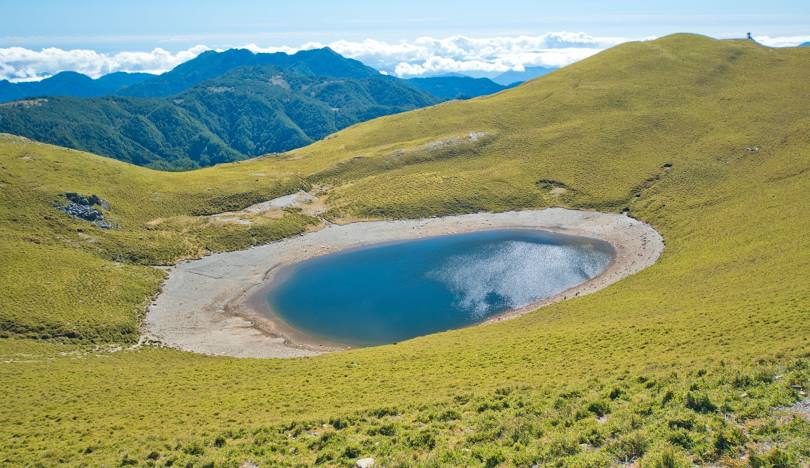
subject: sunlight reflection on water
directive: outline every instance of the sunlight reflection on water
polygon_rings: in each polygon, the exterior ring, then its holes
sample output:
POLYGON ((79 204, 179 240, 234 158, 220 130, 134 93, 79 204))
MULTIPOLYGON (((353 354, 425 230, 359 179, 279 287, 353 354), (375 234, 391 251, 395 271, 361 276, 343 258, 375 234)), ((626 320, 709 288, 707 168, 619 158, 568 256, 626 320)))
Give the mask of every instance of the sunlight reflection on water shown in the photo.
POLYGON ((357 345, 388 343, 412 337, 473 324, 505 310, 522 307, 558 293, 598 275, 610 262, 614 252, 606 243, 533 230, 496 230, 433 237, 358 248, 314 258, 280 269, 267 292, 268 313, 307 336, 327 341, 357 345))
POLYGON ((457 306, 466 310, 477 320, 494 311, 510 308, 520 308, 565 289, 571 285, 580 283, 598 275, 610 261, 610 254, 592 249, 589 255, 583 255, 583 248, 564 245, 549 245, 520 241, 505 241, 484 248, 483 251, 454 256, 448 259, 441 268, 429 272, 428 276, 444 283, 453 291, 457 299, 457 306))

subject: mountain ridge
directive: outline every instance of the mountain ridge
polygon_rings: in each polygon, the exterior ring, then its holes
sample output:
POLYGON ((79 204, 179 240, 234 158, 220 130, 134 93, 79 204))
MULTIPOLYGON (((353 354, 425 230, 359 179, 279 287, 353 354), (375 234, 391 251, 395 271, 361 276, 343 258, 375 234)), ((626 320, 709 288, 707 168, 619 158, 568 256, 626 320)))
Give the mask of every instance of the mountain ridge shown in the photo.
POLYGON ((35 97, 58 96, 89 97, 95 97, 115 94, 119 91, 127 87, 154 77, 154 75, 143 73, 114 72, 94 79, 81 73, 70 71, 63 71, 40 81, 32 82, 13 83, 6 80, 0 81, 0 103, 35 97))
POLYGON ((461 77, 428 78, 410 81, 382 74, 356 60, 346 58, 327 48, 300 51, 294 54, 258 54, 245 49, 230 49, 222 52, 207 51, 161 75, 112 74, 95 80, 74 72, 63 72, 36 85, 37 90, 18 99, 38 99, 0 104, 0 130, 51 143, 88 151, 142 165, 167 170, 196 168, 288 150, 308 144, 349 125, 380 116, 427 106, 449 99, 469 98, 505 89, 489 80, 461 77), (89 84, 96 86, 92 92, 83 91, 89 84), (287 81, 299 83, 293 90, 287 81), (53 91, 50 98, 43 90, 53 91))
POLYGON ((145 81, 120 90, 119 95, 135 97, 166 97, 182 92, 202 82, 225 74, 239 67, 262 65, 273 65, 303 74, 348 78, 363 78, 378 75, 378 71, 356 60, 343 57, 326 46, 325 48, 304 50, 289 54, 283 52, 269 53, 255 53, 246 49, 231 49, 221 52, 211 50, 202 53, 196 57, 175 67, 171 70, 145 81))
POLYGON ((464 76, 437 76, 433 77, 426 77, 410 78, 405 81, 418 89, 429 93, 443 100, 454 99, 467 99, 495 93, 508 88, 487 78, 475 78, 464 76))
POLYGON ((527 67, 522 71, 511 70, 500 74, 492 78, 493 81, 504 86, 510 86, 537 78, 538 78, 559 69, 558 67, 534 66, 536 67, 527 67))
POLYGON ((167 98, 151 97, 111 96, 94 98, 56 97, 0 104, 0 130, 43 141, 84 150, 138 164, 160 169, 188 169, 244 159, 303 146, 349 125, 380 116, 426 106, 437 102, 433 97, 409 87, 401 80, 361 69, 357 78, 317 77, 301 67, 285 69, 270 65, 233 67, 223 75, 200 82, 181 93, 167 98))

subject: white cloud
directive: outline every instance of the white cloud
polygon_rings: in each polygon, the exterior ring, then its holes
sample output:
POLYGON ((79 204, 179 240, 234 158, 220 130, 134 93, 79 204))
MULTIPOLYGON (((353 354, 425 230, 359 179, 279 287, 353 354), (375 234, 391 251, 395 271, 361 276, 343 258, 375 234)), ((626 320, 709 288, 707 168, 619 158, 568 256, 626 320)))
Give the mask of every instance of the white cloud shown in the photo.
MULTIPOLYGON (((452 36, 443 38, 421 37, 413 40, 390 42, 368 39, 360 41, 339 40, 329 43, 311 42, 296 46, 262 46, 251 44, 240 46, 256 52, 278 52, 293 53, 297 51, 328 46, 344 56, 357 59, 385 73, 408 77, 452 72, 467 73, 489 73, 494 74, 511 70, 521 71, 530 66, 560 67, 581 60, 609 47, 630 40, 622 37, 597 37, 578 32, 552 32, 538 35, 484 37, 452 36)), ((63 70, 73 70, 95 77, 115 71, 162 73, 210 48, 204 45, 198 45, 178 52, 172 52, 159 48, 146 52, 133 52, 103 53, 86 49, 65 50, 57 48, 48 48, 37 51, 20 47, 0 48, 0 78, 15 81, 28 81, 41 79, 63 70)), ((810 40, 810 36, 774 37, 757 35, 756 40, 765 45, 777 47, 792 46, 810 40)))
POLYGON ((765 35, 761 36, 754 36, 754 39, 761 44, 771 47, 794 47, 805 42, 810 42, 810 35, 798 36, 793 36, 775 37, 765 35))
POLYGON ((426 75, 451 72, 491 72, 500 73, 511 70, 523 71, 526 67, 533 66, 561 67, 595 54, 602 50, 594 48, 566 48, 568 49, 521 51, 496 56, 490 59, 482 58, 457 58, 435 55, 423 60, 411 62, 399 62, 394 69, 396 75, 403 76, 409 76, 426 75))
MULTIPOLYGON (((256 52, 292 52, 328 46, 344 56, 357 59, 386 73, 404 76, 412 76, 450 72, 501 72, 509 70, 522 70, 528 66, 563 66, 586 57, 625 40, 621 38, 598 38, 582 33, 559 32, 532 36, 508 36, 481 38, 454 36, 443 38, 423 37, 407 41, 390 42, 368 39, 361 41, 340 40, 329 43, 310 42, 297 46, 272 46, 264 47, 254 44, 240 46, 256 52)), ((73 70, 95 77, 115 71, 145 72, 158 73, 165 71, 210 48, 202 44, 189 49, 173 53, 160 48, 147 52, 123 52, 107 54, 85 49, 64 50, 57 48, 49 48, 36 51, 20 47, 0 48, 0 78, 15 81, 38 80, 64 70, 73 70)))
POLYGON ((415 40, 391 43, 368 39, 360 42, 338 41, 328 45, 343 55, 363 61, 371 66, 403 76, 409 76, 450 72, 503 72, 509 70, 522 70, 528 66, 564 66, 591 55, 603 49, 622 42, 627 39, 609 37, 599 38, 580 33, 561 32, 532 36, 507 36, 480 38, 457 36, 442 38, 422 37, 415 40))
POLYGON ((8 79, 12 81, 29 81, 38 80, 66 70, 72 70, 94 77, 117 71, 160 73, 194 57, 209 48, 199 45, 174 54, 158 47, 149 52, 122 52, 111 54, 106 54, 87 49, 79 49, 65 50, 57 48, 47 48, 36 51, 20 47, 0 48, 0 79, 8 79))

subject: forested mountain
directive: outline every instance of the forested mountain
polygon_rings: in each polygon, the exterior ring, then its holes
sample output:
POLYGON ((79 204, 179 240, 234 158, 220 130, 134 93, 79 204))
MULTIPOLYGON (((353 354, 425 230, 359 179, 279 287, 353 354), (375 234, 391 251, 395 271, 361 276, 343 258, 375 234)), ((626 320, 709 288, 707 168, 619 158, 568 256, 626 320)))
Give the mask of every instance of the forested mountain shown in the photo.
POLYGON ((275 66, 301 74, 328 77, 351 78, 364 78, 379 75, 378 71, 356 60, 345 58, 329 48, 300 51, 294 54, 279 53, 254 53, 245 49, 231 49, 221 52, 207 51, 163 74, 121 90, 118 94, 127 96, 146 97, 164 97, 179 93, 209 79, 221 76, 237 68, 248 66, 275 66))
POLYGON ((145 80, 125 90, 121 94, 163 95, 178 89, 186 90, 170 97, 147 97, 113 96, 85 99, 70 97, 46 97, 0 104, 0 131, 24 136, 41 141, 93 152, 136 164, 163 169, 190 169, 300 147, 347 126, 376 117, 426 106, 438 102, 433 96, 409 86, 406 81, 383 75, 357 61, 344 58, 327 48, 293 54, 256 54, 242 50, 206 53, 162 75, 145 80), (246 65, 250 62, 272 62, 280 65, 246 65), (224 70, 224 74, 200 81, 224 70))
POLYGON ((243 49, 207 52, 160 75, 115 73, 94 80, 77 72, 63 72, 37 83, 18 83, 0 82, 0 101, 10 101, 0 105, 0 131, 24 136, 41 141, 96 153, 136 164, 162 169, 190 169, 301 147, 350 125, 381 116, 427 106, 447 99, 464 99, 501 91, 507 88, 488 79, 459 76, 420 78, 406 80, 384 75, 356 60, 346 58, 327 48, 294 53, 256 53, 243 49))

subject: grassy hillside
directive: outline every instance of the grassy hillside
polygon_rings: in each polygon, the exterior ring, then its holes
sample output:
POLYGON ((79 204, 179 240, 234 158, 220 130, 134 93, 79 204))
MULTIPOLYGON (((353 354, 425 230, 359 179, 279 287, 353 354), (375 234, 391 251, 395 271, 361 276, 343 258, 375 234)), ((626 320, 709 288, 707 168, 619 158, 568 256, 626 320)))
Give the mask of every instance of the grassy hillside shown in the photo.
POLYGON ((249 460, 265 465, 313 464, 346 465, 365 455, 387 465, 608 464, 637 460, 650 466, 678 466, 688 462, 787 467, 810 461, 810 422, 782 408, 806 397, 810 383, 810 236, 807 196, 810 185, 810 96, 805 79, 810 73, 810 48, 768 49, 746 41, 720 41, 678 34, 651 42, 625 44, 509 91, 468 101, 453 102, 359 124, 311 146, 285 154, 185 173, 164 173, 11 137, 0 137, 0 331, 0 373, 6 396, 0 410, 0 461, 11 464, 77 464, 236 465, 249 460), (158 348, 133 346, 144 305, 157 290, 162 272, 149 266, 262 242, 303 231, 318 221, 293 210, 244 225, 221 224, 203 215, 240 208, 274 196, 313 186, 324 192, 328 219, 396 218, 550 206, 584 207, 629 212, 660 230, 668 245, 658 264, 595 294, 556 304, 511 321, 437 334, 396 344, 298 360, 256 360, 207 357, 158 348), (64 192, 93 193, 111 202, 107 215, 119 227, 105 231, 54 210, 64 192))

